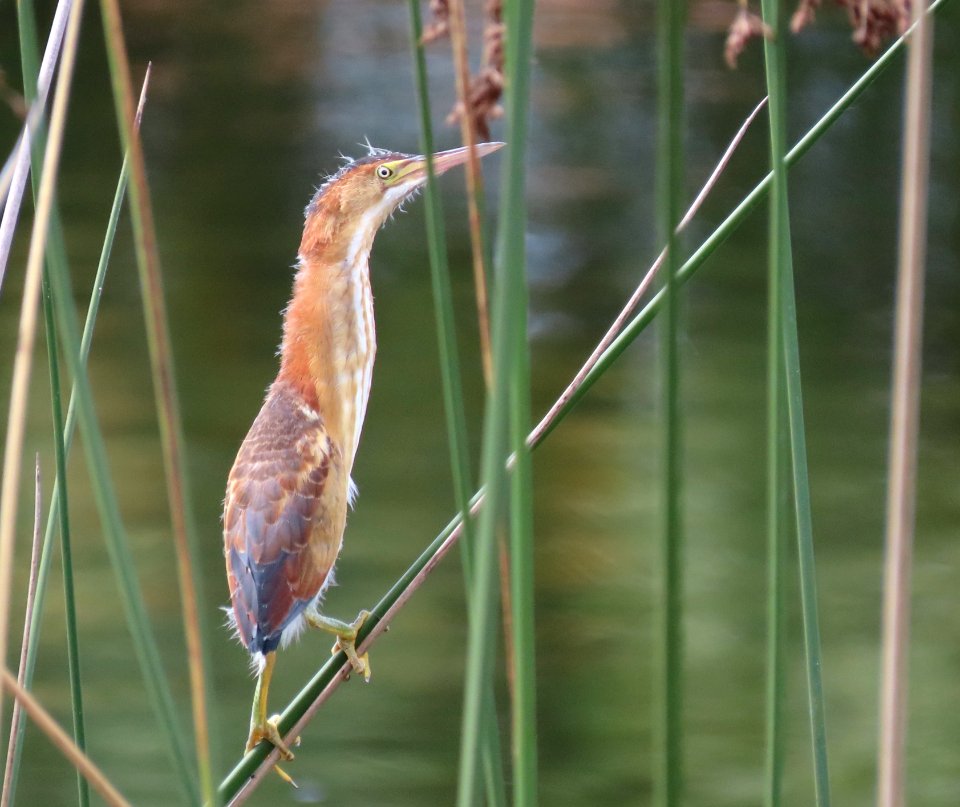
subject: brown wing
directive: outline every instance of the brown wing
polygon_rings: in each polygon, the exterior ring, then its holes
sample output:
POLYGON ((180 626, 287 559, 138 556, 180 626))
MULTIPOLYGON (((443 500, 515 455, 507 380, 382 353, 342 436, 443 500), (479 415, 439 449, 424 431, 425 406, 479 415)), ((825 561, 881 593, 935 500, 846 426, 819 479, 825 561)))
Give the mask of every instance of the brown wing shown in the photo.
POLYGON ((321 591, 339 552, 346 515, 346 482, 339 449, 326 432, 321 417, 305 403, 297 391, 286 385, 275 383, 243 443, 229 477, 224 510, 224 548, 232 605, 239 637, 250 653, 269 652, 278 647, 283 629, 302 613, 309 602, 321 591))

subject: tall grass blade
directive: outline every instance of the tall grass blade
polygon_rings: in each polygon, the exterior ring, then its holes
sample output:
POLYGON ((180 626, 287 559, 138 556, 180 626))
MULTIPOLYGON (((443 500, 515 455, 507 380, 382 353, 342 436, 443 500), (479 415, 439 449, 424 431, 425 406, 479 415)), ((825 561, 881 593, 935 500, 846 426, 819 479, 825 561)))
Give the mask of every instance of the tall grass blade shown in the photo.
POLYGON ((886 516, 886 538, 878 774, 878 807, 902 807, 905 803, 905 755, 907 724, 908 666, 912 554, 915 522, 916 480, 921 382, 924 275, 925 270, 931 115, 933 20, 925 16, 923 0, 914 4, 913 17, 917 27, 909 48, 904 116, 905 137, 903 147, 899 254, 886 516))
MULTIPOLYGON (((816 799, 818 807, 829 807, 830 796, 822 673, 822 650, 820 641, 811 511, 802 392, 787 185, 786 144, 786 83, 785 42, 782 34, 776 41, 765 40, 770 118, 771 162, 772 166, 770 242, 770 272, 778 298, 773 301, 781 333, 794 504, 799 557, 801 605, 806 663, 816 799)), ((762 0, 765 20, 776 31, 783 31, 777 0, 762 0)), ((779 411, 769 413, 774 419, 774 429, 779 425, 779 411)))
POLYGON ((658 43, 658 137, 656 181, 659 241, 666 244, 664 303, 660 326, 660 355, 662 450, 661 516, 662 520, 660 631, 660 672, 659 691, 657 803, 665 807, 674 807, 681 802, 683 783, 683 584, 682 559, 684 542, 682 511, 683 465, 682 417, 680 405, 679 304, 676 271, 680 259, 678 231, 683 187, 683 42, 685 4, 660 0, 657 15, 658 43))
POLYGON ((506 271, 501 264, 496 270, 493 292, 493 312, 492 342, 494 349, 494 379, 493 392, 488 398, 485 416, 481 469, 486 499, 478 521, 476 543, 473 553, 474 572, 470 602, 466 674, 462 725, 458 792, 457 807, 467 807, 475 803, 480 769, 479 740, 482 730, 483 694, 492 679, 495 646, 496 582, 496 528, 505 503, 506 479, 505 465, 507 454, 509 421, 508 396, 502 393, 509 383, 511 338, 510 303, 506 271))
MULTIPOLYGON (((8 635, 16 518, 21 474, 21 465, 27 410, 27 401, 35 341, 40 284, 55 183, 58 171, 68 102, 78 43, 83 0, 78 0, 71 12, 65 37, 63 58, 51 115, 51 135, 45 149, 39 191, 30 242, 12 380, 3 466, 3 477, 0 489, 0 662, 6 658, 8 635)), ((3 704, 0 700, 0 725, 3 725, 2 712, 3 704)))
POLYGON ((816 800, 818 807, 830 807, 830 796, 822 670, 822 655, 819 624, 808 469, 798 347, 796 309, 791 266, 785 268, 782 287, 784 347, 787 403, 791 452, 791 465, 799 561, 801 602, 811 730, 816 800))
POLYGON ((767 473, 766 496, 767 518, 767 656, 765 720, 766 743, 764 801, 766 807, 779 807, 781 801, 785 735, 783 723, 784 685, 784 629, 785 617, 784 586, 786 529, 789 516, 789 455, 784 449, 787 432, 786 419, 782 289, 785 263, 789 261, 789 220, 781 212, 781 205, 786 205, 786 170, 784 158, 786 136, 785 21, 780 0, 763 0, 762 9, 764 20, 773 33, 773 38, 764 42, 766 75, 769 103, 772 176, 769 222, 768 262, 767 385, 767 473))
POLYGON ((116 114, 121 140, 130 157, 131 177, 129 199, 157 413, 159 426, 181 597, 184 634, 187 646, 195 745, 202 792, 205 800, 212 801, 214 797, 209 716, 211 695, 204 672, 209 666, 203 641, 203 621, 199 606, 204 600, 199 565, 191 560, 200 557, 189 494, 187 467, 170 337, 152 207, 141 141, 133 127, 135 103, 118 0, 100 0, 116 114))
POLYGON ((469 69, 464 0, 449 0, 449 25, 458 100, 463 112, 459 117, 462 144, 470 149, 470 158, 465 165, 465 185, 467 193, 469 226, 475 290, 481 358, 485 383, 488 391, 492 382, 492 354, 490 335, 485 231, 482 224, 483 198, 483 178, 476 152, 477 136, 474 117, 469 110, 469 69))
MULTIPOLYGON (((74 586, 73 567, 63 424, 63 414, 57 332, 48 277, 45 272, 43 280, 43 311, 47 341, 48 361, 51 389, 51 403, 54 437, 57 482, 59 501, 62 570, 64 590, 64 614, 66 623, 67 657, 75 744, 83 752, 86 747, 77 616, 74 586)), ((82 807, 89 805, 89 789, 87 781, 78 770, 78 804, 82 807)))
MULTIPOLYGON (((525 178, 534 4, 528 0, 517 0, 507 5, 504 22, 506 27, 505 77, 508 154, 503 167, 503 198, 500 210, 497 272, 506 297, 496 304, 510 306, 508 334, 496 334, 509 343, 498 354, 494 364, 496 380, 491 393, 493 400, 508 397, 510 440, 515 462, 510 481, 510 521, 509 560, 511 592, 512 651, 514 675, 512 706, 513 798, 515 807, 531 807, 538 802, 536 707, 534 534, 531 456, 526 441, 531 422, 530 371, 527 318, 528 298, 526 267, 526 187, 525 178), (509 367, 502 367, 508 355, 509 367)), ((481 517, 488 515, 486 506, 481 517)))
MULTIPOLYGON (((425 192, 427 234, 443 393, 455 502, 462 516, 468 514, 472 483, 459 354, 457 347, 453 305, 441 205, 432 165, 433 141, 426 63, 422 43, 422 22, 418 0, 410 0, 411 35, 421 122, 421 149, 427 157, 428 180, 425 192)), ((505 788, 499 744, 499 732, 493 683, 491 679, 484 697, 481 720, 481 751, 487 800, 492 805, 505 805, 505 788)), ((471 601, 472 562, 471 555, 473 547, 471 518, 464 518, 465 535, 461 554, 463 562, 468 609, 471 601)))

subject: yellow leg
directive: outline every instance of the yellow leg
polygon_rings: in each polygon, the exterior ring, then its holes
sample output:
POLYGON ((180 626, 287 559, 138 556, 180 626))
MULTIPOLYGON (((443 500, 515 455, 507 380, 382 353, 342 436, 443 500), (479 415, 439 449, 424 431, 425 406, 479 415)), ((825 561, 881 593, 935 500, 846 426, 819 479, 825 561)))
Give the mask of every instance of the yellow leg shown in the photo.
MULTIPOLYGON (((267 701, 269 687, 276 659, 276 652, 271 652, 266 655, 264 667, 258 677, 251 713, 250 731, 245 750, 249 752, 262 740, 266 740, 277 748, 282 758, 286 760, 294 759, 294 755, 283 740, 278 729, 279 715, 267 718, 267 701)), ((297 786, 293 779, 277 765, 274 769, 280 777, 293 786, 297 786)))
POLYGON ((371 670, 369 660, 369 654, 365 653, 361 656, 356 653, 356 640, 359 629, 371 613, 363 609, 353 623, 347 623, 321 615, 314 606, 310 606, 305 613, 305 617, 309 625, 333 634, 338 637, 332 649, 333 655, 342 650, 346 655, 352 667, 357 674, 362 675, 365 681, 369 682, 371 675, 371 670))

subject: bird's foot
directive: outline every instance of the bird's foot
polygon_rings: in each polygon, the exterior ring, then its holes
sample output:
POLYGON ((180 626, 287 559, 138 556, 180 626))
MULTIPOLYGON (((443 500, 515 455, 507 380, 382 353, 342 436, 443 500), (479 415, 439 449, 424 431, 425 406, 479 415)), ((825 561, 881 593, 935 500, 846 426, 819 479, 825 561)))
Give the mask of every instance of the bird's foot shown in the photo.
MULTIPOLYGON (((282 759, 289 761, 294 759, 294 755, 281 736, 278 726, 280 719, 280 715, 274 715, 259 725, 252 724, 246 745, 245 752, 249 752, 263 740, 272 744, 278 751, 282 759)), ((275 765, 274 770, 284 781, 296 788, 298 787, 296 783, 279 765, 275 765)), ((300 737, 295 740, 294 745, 299 745, 300 737)))
POLYGON ((365 682, 369 682, 371 675, 371 669, 369 659, 369 653, 358 654, 356 650, 356 641, 359 630, 370 615, 370 611, 362 610, 352 623, 347 623, 324 616, 315 611, 307 611, 306 617, 309 624, 317 628, 334 634, 337 638, 331 651, 334 655, 341 651, 345 653, 354 671, 359 675, 363 676, 365 682))

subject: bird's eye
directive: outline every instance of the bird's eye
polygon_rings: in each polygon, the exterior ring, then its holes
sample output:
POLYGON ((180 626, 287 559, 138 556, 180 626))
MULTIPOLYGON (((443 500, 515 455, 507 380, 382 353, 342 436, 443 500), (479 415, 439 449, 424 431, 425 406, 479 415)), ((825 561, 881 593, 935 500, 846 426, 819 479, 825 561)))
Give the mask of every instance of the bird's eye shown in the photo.
POLYGON ((377 169, 376 173, 379 178, 383 180, 389 179, 394 173, 392 169, 386 165, 380 165, 377 169))

